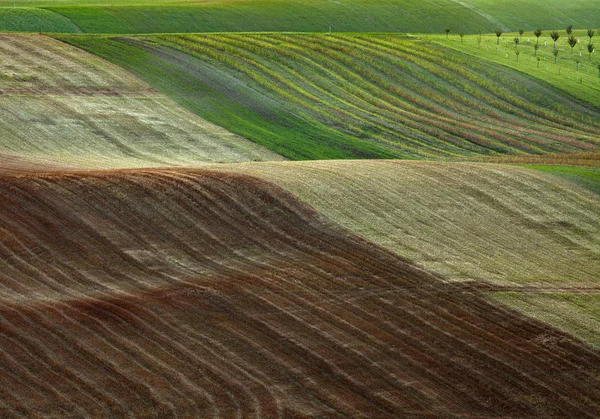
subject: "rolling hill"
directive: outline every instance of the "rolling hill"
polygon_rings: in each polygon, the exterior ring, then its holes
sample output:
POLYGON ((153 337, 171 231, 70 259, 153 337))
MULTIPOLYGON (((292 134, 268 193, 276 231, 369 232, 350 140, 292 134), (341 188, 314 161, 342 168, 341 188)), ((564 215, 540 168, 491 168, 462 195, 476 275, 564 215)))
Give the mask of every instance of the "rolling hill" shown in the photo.
POLYGON ((481 416, 491 415, 528 417, 600 414, 599 355, 572 337, 486 300, 475 288, 450 286, 394 255, 320 218, 313 210, 274 185, 244 175, 172 169, 0 176, 1 292, 0 375, 4 384, 0 389, 2 416, 141 416, 176 417, 202 415, 233 417, 361 416, 366 412, 380 417, 481 416))
POLYGON ((0 35, 0 155, 57 164, 63 167, 141 167, 190 165, 202 161, 245 161, 282 159, 275 154, 200 118, 180 107, 125 71, 92 55, 47 37, 35 35, 0 35))
POLYGON ((431 158, 506 154, 596 151, 600 145, 600 108, 576 99, 539 80, 497 64, 428 42, 393 35, 243 34, 210 34, 108 39, 100 37, 77 36, 61 38, 126 68, 142 78, 155 88, 202 117, 291 159, 358 158, 431 158))
MULTIPOLYGON (((547 29, 561 28, 569 24, 579 28, 596 28, 600 19, 600 13, 594 0, 580 0, 569 2, 558 0, 546 0, 541 7, 536 2, 478 0, 425 0, 417 2, 406 0, 386 0, 382 1, 352 0, 329 1, 325 0, 225 0, 217 1, 121 0, 117 2, 105 0, 1 0, 0 9, 0 29, 10 29, 10 21, 5 16, 9 14, 24 13, 27 9, 14 9, 39 7, 40 15, 51 11, 71 21, 71 30, 92 33, 131 34, 138 33, 283 31, 312 32, 326 32, 330 27, 336 32, 387 32, 442 33, 447 26, 455 33, 463 30, 474 34, 481 26, 484 32, 491 33, 498 27, 506 31, 517 31, 520 27, 530 31, 540 27, 547 29)), ((50 32, 64 32, 64 24, 56 21, 56 27, 44 28, 50 32)), ((18 30, 40 31, 39 23, 32 20, 30 29, 25 27, 18 30)))
POLYGON ((491 164, 391 161, 316 161, 245 164, 210 166, 214 170, 236 171, 277 183, 333 221, 371 241, 412 260, 429 272, 435 272, 450 281, 476 281, 508 286, 528 286, 597 288, 600 280, 600 197, 554 176, 523 168, 491 164))
POLYGON ((38 34, 0 34, 0 380, 0 417, 305 418, 311 417, 436 418, 479 418, 600 417, 600 88, 596 88, 595 54, 584 66, 560 44, 559 69, 530 57, 534 46, 525 38, 518 48, 506 33, 495 50, 493 36, 457 37, 458 31, 596 26, 600 11, 592 0, 533 2, 477 0, 452 1, 280 0, 119 1, 97 0, 0 0, 0 29, 56 33, 54 39, 38 34), (426 35, 449 27, 450 35, 426 35), (171 33, 227 30, 232 33, 171 33), (417 37, 396 31, 425 32, 417 37))

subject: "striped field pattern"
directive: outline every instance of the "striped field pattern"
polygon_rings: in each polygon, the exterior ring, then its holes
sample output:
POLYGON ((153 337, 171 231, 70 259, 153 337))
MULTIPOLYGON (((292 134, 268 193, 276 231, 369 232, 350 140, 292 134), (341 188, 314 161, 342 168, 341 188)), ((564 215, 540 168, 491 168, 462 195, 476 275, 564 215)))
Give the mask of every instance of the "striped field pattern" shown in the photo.
POLYGON ((61 164, 67 167, 94 167, 107 168, 173 166, 190 165, 201 161, 226 162, 282 159, 278 155, 210 123, 183 109, 122 69, 83 51, 49 38, 36 35, 5 35, 0 35, 0 154, 61 164))
MULTIPOLYGON (((240 83, 249 85, 270 99, 282 104, 293 113, 358 140, 376 145, 397 158, 426 158, 446 156, 595 151, 600 145, 600 112, 596 108, 575 101, 540 81, 504 67, 427 42, 396 35, 341 34, 205 34, 197 35, 162 36, 147 38, 149 42, 159 42, 186 52, 214 65, 216 70, 232 76, 240 83)), ((139 45, 160 56, 160 49, 139 45)))
POLYGON ((203 171, 149 170, 0 176, 0 375, 0 416, 5 417, 326 417, 339 416, 362 417, 597 417, 600 413, 600 355, 570 336, 483 299, 475 289, 445 283, 396 256, 320 218, 315 212, 275 185, 243 175, 203 171))
POLYGON ((413 260, 423 267, 453 281, 480 281, 511 286, 516 285, 583 288, 596 287, 600 278, 600 197, 558 177, 518 167, 490 164, 401 161, 322 161, 318 162, 282 162, 210 166, 217 170, 229 170, 260 177, 280 185, 333 221, 378 244, 413 260))

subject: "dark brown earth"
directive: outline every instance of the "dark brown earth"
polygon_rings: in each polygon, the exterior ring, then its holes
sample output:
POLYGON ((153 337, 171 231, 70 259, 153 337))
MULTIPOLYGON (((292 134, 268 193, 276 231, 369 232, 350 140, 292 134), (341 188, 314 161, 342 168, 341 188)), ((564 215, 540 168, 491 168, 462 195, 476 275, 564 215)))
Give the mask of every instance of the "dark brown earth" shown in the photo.
POLYGON ((0 416, 42 417, 309 417, 600 417, 600 354, 572 337, 486 300, 478 288, 450 286, 406 261, 323 220, 313 211, 276 186, 247 176, 202 171, 142 170, 114 172, 0 175, 0 395, 0 416))

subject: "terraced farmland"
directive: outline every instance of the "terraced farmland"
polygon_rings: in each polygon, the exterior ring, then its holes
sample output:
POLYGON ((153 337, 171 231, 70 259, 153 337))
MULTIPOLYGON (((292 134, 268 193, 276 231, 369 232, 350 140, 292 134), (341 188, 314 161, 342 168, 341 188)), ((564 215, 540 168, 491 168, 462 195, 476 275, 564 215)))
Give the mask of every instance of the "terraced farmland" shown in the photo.
POLYGON ((450 287, 401 259, 317 217, 314 211, 273 185, 246 176, 197 171, 139 170, 133 171, 0 177, 1 293, 0 373, 4 384, 0 389, 2 416, 122 416, 126 415, 170 417, 195 415, 261 417, 342 415, 411 416, 554 416, 600 414, 599 355, 568 335, 486 301, 474 289, 450 287))
POLYGON ((125 71, 82 51, 49 38, 36 35, 0 35, 0 154, 47 164, 51 162, 66 167, 141 167, 193 165, 200 161, 245 161, 282 159, 277 155, 196 116, 177 105, 125 71))
POLYGON ((506 154, 596 151, 600 145, 600 110, 591 105, 576 101, 544 83, 496 64, 476 59, 437 45, 390 35, 229 34, 160 36, 139 39, 125 38, 114 40, 84 37, 62 38, 128 68, 164 93, 204 118, 293 159, 388 157, 419 158, 506 154), (306 139, 290 149, 286 124, 292 119, 295 133, 306 139), (164 81, 163 73, 166 68, 171 69, 169 81, 164 81), (204 93, 193 96, 187 93, 191 90, 204 93))

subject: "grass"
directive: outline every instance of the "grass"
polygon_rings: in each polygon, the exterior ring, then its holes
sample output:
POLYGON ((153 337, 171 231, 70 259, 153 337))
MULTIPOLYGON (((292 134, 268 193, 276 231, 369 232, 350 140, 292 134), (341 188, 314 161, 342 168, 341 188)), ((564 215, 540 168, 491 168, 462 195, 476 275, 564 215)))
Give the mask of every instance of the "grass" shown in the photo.
POLYGON ((22 159, 87 168, 170 166, 192 165, 202 162, 269 160, 282 158, 277 155, 202 119, 187 111, 120 68, 96 57, 50 38, 34 35, 0 35, 0 87, 3 93, 0 97, 0 154, 22 159))
POLYGON ((293 159, 388 158, 392 157, 413 159, 508 154, 593 151, 600 145, 600 111, 586 104, 578 103, 545 84, 500 65, 472 57, 441 46, 396 35, 252 34, 211 34, 121 38, 66 36, 60 38, 128 69, 165 94, 202 117, 293 159))
POLYGON ((594 286, 600 279, 600 197, 554 176, 537 171, 508 165, 403 161, 339 161, 335 162, 293 162, 226 165, 212 168, 254 175, 282 186, 335 222, 375 243, 412 260, 425 269, 439 274, 451 281, 473 281, 514 286, 541 287, 594 286))
POLYGON ((550 173, 578 184, 583 187, 600 195, 600 167, 572 166, 546 165, 524 165, 527 167, 545 172, 550 173))
MULTIPOLYGON (((488 34, 498 27, 516 32, 520 27, 530 31, 537 27, 548 28, 561 28, 571 23, 577 28, 595 27, 600 19, 600 13, 594 0, 580 0, 573 2, 550 0, 544 2, 544 7, 538 7, 535 3, 510 0, 496 2, 488 0, 454 1, 432 0, 415 1, 403 0, 368 1, 364 0, 346 0, 339 2, 320 0, 234 0, 221 1, 109 0, 0 0, 0 7, 45 7, 64 15, 85 32, 122 34, 145 33, 252 31, 277 31, 324 32, 331 26, 335 32, 387 32, 442 33, 447 26, 455 34, 462 30, 472 34, 480 27, 488 34)), ((38 31, 34 26, 23 30, 38 31)))
POLYGON ((82 32, 72 21, 60 14, 50 10, 34 8, 17 7, 19 8, 0 8, 0 31, 25 32, 42 32, 67 33, 82 32))
POLYGON ((438 43, 477 58, 494 62, 540 79, 582 101, 590 103, 600 109, 600 53, 600 35, 596 35, 593 39, 597 47, 595 52, 590 56, 587 51, 587 46, 589 39, 585 33, 581 31, 573 32, 580 41, 571 54, 571 47, 567 43, 567 36, 563 29, 557 42, 558 55, 556 62, 553 54, 554 44, 549 35, 550 31, 544 31, 539 40, 539 51, 535 51, 536 38, 532 32, 526 32, 516 49, 514 39, 519 37, 519 33, 508 33, 501 36, 499 44, 495 35, 483 35, 480 44, 478 35, 466 35, 461 43, 459 36, 454 35, 447 39, 443 36, 439 35, 427 37, 438 43), (520 52, 517 62, 516 50, 520 52), (578 66, 576 60, 581 61, 578 66))
POLYGON ((333 30, 339 32, 371 31, 400 32, 441 32, 445 26, 451 25, 458 20, 466 22, 467 27, 473 31, 480 25, 486 25, 486 19, 458 3, 438 0, 425 0, 417 3, 404 0, 391 0, 380 2, 360 0, 347 0, 343 2, 334 2, 319 0, 286 1, 276 0, 251 0, 202 3, 160 4, 147 5, 82 7, 76 6, 54 7, 50 8, 74 21, 85 33, 129 33, 207 32, 290 31, 308 32, 333 30))
POLYGON ((600 349, 600 312, 600 294, 579 294, 557 293, 546 294, 542 293, 503 292, 489 294, 493 298, 528 316, 535 318, 581 339, 595 348, 600 349))

